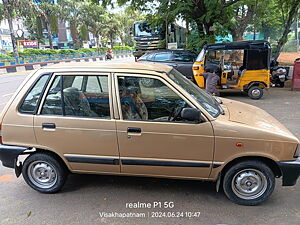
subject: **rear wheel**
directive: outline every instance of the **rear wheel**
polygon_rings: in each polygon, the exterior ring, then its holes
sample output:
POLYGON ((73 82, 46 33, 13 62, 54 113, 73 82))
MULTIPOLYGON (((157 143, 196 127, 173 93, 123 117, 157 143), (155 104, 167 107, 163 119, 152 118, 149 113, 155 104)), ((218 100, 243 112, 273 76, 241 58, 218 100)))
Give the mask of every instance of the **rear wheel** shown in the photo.
POLYGON ((235 165, 228 170, 225 175, 223 181, 223 188, 226 195, 230 200, 238 204, 243 205, 257 205, 263 202, 269 198, 273 191, 275 186, 275 178, 274 174, 270 168, 265 164, 259 161, 245 161, 235 165))
POLYGON ((285 82, 280 81, 279 85, 282 89, 285 85, 285 82))
POLYGON ((24 179, 29 186, 35 190, 44 193, 53 193, 57 192, 61 190, 67 178, 68 171, 67 171, 66 167, 60 159, 54 155, 47 153, 36 153, 29 156, 25 161, 22 170, 22 174, 24 179))
POLYGON ((251 87, 248 91, 248 96, 252 99, 256 100, 260 99, 263 95, 263 89, 261 87, 257 86, 255 86, 251 87))

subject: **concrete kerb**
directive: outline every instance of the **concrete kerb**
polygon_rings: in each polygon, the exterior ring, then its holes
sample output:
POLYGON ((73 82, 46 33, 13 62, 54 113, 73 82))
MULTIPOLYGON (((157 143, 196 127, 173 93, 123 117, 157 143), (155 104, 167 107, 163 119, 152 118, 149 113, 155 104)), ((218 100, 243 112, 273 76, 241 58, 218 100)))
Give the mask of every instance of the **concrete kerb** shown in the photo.
MULTIPOLYGON (((48 65, 61 63, 62 62, 68 63, 69 62, 86 62, 101 61, 105 60, 105 57, 101 56, 97 56, 99 57, 93 57, 81 59, 71 59, 56 61, 47 62, 37 63, 33 63, 18 65, 4 66, 0 67, 0 74, 5 74, 10 73, 21 72, 30 70, 34 70, 48 65)), ((125 54, 127 55, 121 54, 123 55, 115 55, 115 58, 119 58, 129 57, 132 55, 130 54, 125 54)))

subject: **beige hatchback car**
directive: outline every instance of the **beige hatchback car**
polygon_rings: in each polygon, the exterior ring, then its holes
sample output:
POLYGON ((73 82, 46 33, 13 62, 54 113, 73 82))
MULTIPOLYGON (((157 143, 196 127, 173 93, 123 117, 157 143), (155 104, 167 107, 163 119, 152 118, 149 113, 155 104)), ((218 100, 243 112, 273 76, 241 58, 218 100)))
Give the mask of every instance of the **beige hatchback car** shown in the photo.
POLYGON ((81 64, 62 64, 43 68, 32 74, 27 78, 3 110, 0 119, 0 156, 3 166, 14 168, 17 176, 22 175, 30 187, 42 193, 53 193, 61 190, 69 173, 84 173, 158 177, 215 181, 218 191, 220 184, 229 199, 241 205, 256 205, 266 200, 274 190, 275 178, 282 177, 283 186, 295 185, 300 173, 299 140, 274 118, 261 109, 242 103, 226 99, 216 99, 199 88, 171 67, 155 64, 130 63, 124 64, 83 63, 81 64), (26 155, 25 160, 20 160, 19 155, 26 155))

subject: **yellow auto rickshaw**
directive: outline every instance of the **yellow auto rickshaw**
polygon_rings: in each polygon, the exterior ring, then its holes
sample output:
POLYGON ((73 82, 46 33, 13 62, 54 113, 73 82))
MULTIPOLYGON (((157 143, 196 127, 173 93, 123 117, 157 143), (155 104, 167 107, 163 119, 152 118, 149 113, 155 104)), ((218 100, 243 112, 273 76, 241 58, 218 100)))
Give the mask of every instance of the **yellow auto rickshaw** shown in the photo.
POLYGON ((220 77, 220 84, 216 87, 222 89, 237 89, 246 92, 251 99, 260 99, 263 95, 263 89, 270 87, 270 59, 271 49, 270 44, 266 41, 261 41, 257 40, 255 41, 246 41, 212 44, 204 46, 193 65, 193 71, 194 79, 197 85, 202 88, 205 88, 205 80, 202 75, 205 70, 205 66, 212 65, 218 65, 221 70, 220 77))

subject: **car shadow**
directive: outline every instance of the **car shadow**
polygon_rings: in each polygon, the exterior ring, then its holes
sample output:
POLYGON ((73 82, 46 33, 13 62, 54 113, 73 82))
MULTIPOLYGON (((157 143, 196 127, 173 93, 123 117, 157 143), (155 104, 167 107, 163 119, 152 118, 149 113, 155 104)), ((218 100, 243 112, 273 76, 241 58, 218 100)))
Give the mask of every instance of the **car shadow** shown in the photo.
POLYGON ((62 191, 63 193, 74 192, 83 189, 97 188, 102 187, 111 190, 119 191, 120 189, 124 189, 134 191, 160 192, 184 193, 195 194, 207 194, 217 198, 221 195, 216 192, 216 187, 214 182, 191 180, 184 180, 161 178, 139 177, 121 176, 99 175, 92 175, 70 174, 66 183, 62 191))
POLYGON ((226 97, 224 98, 229 97, 248 97, 247 93, 239 91, 233 90, 231 91, 220 91, 220 97, 226 97))

